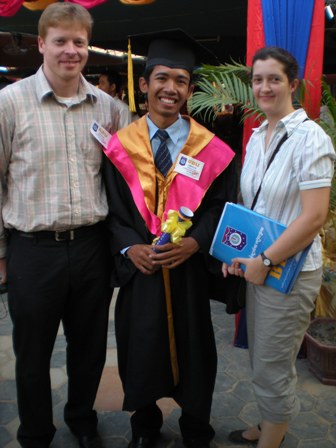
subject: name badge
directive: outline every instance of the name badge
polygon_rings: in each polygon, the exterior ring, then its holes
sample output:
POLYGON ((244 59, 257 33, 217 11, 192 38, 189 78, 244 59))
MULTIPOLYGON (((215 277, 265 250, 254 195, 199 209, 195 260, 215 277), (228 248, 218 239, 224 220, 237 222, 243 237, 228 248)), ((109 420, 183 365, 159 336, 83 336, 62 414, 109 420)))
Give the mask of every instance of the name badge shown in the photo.
POLYGON ((93 121, 90 127, 90 131, 93 136, 106 148, 110 139, 112 136, 107 130, 98 123, 94 121, 93 121))
POLYGON ((175 167, 174 171, 191 178, 197 180, 199 180, 202 171, 204 166, 204 162, 202 162, 196 159, 181 153, 178 157, 175 167))

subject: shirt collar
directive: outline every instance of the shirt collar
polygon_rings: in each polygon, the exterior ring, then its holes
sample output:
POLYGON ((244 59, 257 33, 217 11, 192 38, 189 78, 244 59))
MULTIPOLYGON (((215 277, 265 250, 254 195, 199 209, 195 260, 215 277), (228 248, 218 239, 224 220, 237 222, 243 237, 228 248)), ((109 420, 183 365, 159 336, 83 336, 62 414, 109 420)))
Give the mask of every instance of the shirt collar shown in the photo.
MULTIPOLYGON (((176 145, 180 134, 183 119, 181 115, 179 114, 178 118, 172 125, 165 129, 173 143, 176 145)), ((149 114, 148 113, 146 117, 149 133, 149 137, 151 141, 159 128, 156 126, 150 118, 149 114)))
MULTIPOLYGON (((277 124, 277 130, 285 129, 289 136, 296 128, 299 124, 307 118, 307 113, 301 108, 289 114, 280 120, 277 124)), ((253 131, 258 132, 265 132, 268 126, 268 120, 266 120, 257 128, 253 128, 253 131)))
MULTIPOLYGON (((41 66, 36 73, 36 90, 37 96, 40 102, 45 98, 52 95, 53 91, 43 71, 43 66, 41 66)), ((97 95, 95 91, 95 87, 88 82, 81 74, 80 77, 80 83, 79 87, 78 98, 79 102, 85 101, 87 98, 93 102, 97 101, 97 95)))

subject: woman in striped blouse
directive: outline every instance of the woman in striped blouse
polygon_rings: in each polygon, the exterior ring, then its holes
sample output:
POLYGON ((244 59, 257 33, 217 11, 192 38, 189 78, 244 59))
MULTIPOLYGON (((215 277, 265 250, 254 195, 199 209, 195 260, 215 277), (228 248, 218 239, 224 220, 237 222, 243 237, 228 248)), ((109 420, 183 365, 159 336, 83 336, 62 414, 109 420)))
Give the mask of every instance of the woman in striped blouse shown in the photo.
POLYGON ((253 375, 252 379, 254 391, 261 416, 261 423, 255 427, 230 433, 230 441, 242 444, 254 443, 259 448, 277 448, 281 445, 290 422, 299 412, 300 404, 295 392, 296 376, 295 361, 307 327, 321 283, 322 271, 321 240, 318 233, 327 216, 335 153, 330 139, 318 124, 308 118, 303 109, 294 110, 292 96, 298 85, 298 64, 294 57, 285 50, 277 47, 265 47, 255 54, 252 66, 252 89, 259 107, 266 114, 266 119, 253 133, 247 146, 245 159, 241 177, 241 189, 244 205, 249 209, 261 184, 261 188, 254 210, 286 225, 288 229, 263 253, 253 258, 235 258, 231 266, 223 265, 223 274, 244 275, 247 281, 246 309, 249 351, 253 375), (273 265, 277 265, 312 244, 301 271, 290 293, 286 295, 263 284, 273 265), (287 137, 267 170, 266 168, 275 148, 287 132, 287 137), (245 273, 241 269, 241 264, 245 265, 245 273))

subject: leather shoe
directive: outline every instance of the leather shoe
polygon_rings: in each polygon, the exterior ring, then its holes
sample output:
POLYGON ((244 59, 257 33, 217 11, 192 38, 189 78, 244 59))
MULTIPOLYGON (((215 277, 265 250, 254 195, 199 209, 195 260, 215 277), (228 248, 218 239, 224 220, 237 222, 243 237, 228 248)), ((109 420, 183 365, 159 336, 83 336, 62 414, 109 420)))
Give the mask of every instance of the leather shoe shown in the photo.
MULTIPOLYGON (((231 442, 242 445, 244 444, 257 445, 259 438, 253 439, 248 439, 243 436, 243 433, 247 430, 245 429, 241 430, 232 431, 229 435, 228 438, 231 442)), ((281 440, 280 446, 282 445, 285 439, 285 437, 283 437, 282 442, 281 440)), ((261 432, 261 428, 259 424, 257 426, 259 430, 261 432)))
POLYGON ((158 434, 154 436, 146 437, 141 436, 136 438, 133 438, 131 442, 129 443, 128 448, 154 448, 156 444, 158 438, 158 434))
POLYGON ((260 438, 254 439, 248 439, 243 436, 243 433, 247 430, 245 429, 241 430, 232 431, 229 435, 228 438, 231 442, 242 445, 243 444, 257 444, 259 439, 260 438))
POLYGON ((101 440, 100 439, 98 435, 93 435, 89 436, 87 435, 76 435, 77 440, 80 448, 102 448, 101 440))

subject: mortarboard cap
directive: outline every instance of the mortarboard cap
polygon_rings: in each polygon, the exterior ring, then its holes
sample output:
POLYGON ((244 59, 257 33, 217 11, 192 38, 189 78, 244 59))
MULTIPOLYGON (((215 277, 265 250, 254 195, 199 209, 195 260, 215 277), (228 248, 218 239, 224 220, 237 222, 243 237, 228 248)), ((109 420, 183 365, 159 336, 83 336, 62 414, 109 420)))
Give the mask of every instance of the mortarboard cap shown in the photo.
POLYGON ((129 36, 131 42, 132 52, 147 57, 146 67, 148 68, 157 65, 164 65, 173 68, 182 68, 192 73, 194 68, 202 63, 216 65, 218 61, 215 55, 205 47, 199 43, 181 29, 170 29, 161 31, 129 36))
MULTIPOLYGON (((213 53, 190 36, 181 29, 170 29, 161 31, 140 34, 129 36, 128 41, 129 64, 128 65, 129 95, 134 98, 133 87, 133 78, 131 57, 131 53, 147 57, 146 68, 151 68, 157 65, 163 65, 172 68, 180 68, 192 72, 195 68, 201 64, 207 64, 216 65, 219 63, 217 58, 213 53)), ((132 107, 134 99, 130 102, 130 108, 132 111, 132 107)))

